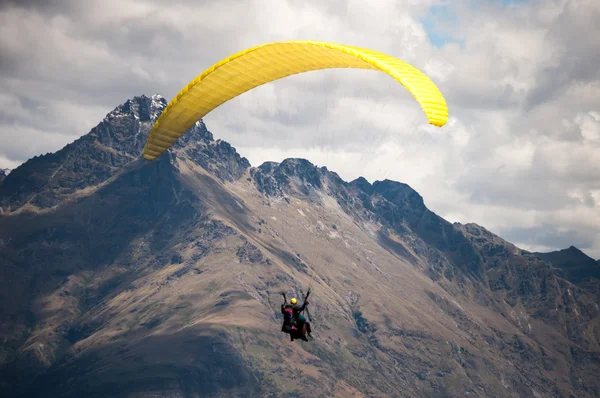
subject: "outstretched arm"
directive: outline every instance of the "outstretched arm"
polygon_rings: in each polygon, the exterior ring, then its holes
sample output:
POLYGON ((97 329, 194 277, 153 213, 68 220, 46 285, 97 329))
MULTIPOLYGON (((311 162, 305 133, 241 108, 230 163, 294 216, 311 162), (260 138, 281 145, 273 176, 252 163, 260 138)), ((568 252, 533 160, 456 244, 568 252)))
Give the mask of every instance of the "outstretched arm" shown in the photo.
POLYGON ((284 303, 282 304, 281 305, 281 313, 284 314, 285 312, 285 308, 284 308, 287 303, 287 301, 285 293, 281 292, 282 295, 284 299, 284 303))
POLYGON ((308 298, 311 292, 310 288, 309 288, 305 297, 304 300, 303 304, 301 308, 301 311, 305 311, 304 310, 309 303, 308 300, 308 298))

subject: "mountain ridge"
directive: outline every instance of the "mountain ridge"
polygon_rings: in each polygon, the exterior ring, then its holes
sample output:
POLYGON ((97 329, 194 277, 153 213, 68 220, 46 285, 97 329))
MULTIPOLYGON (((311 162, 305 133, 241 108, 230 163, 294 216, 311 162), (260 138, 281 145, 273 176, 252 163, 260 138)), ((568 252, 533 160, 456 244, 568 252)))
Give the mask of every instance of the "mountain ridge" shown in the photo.
POLYGON ((598 371, 600 318, 594 290, 598 283, 582 286, 572 283, 538 255, 524 251, 475 224, 452 224, 427 209, 421 196, 408 185, 387 180, 370 183, 361 177, 346 183, 334 172, 299 158, 253 166, 229 144, 215 139, 201 120, 166 153, 152 163, 139 159, 146 135, 166 102, 162 97, 140 96, 121 104, 87 135, 58 155, 39 157, 0 185, 0 308, 2 345, 0 355, 0 392, 24 391, 34 396, 80 396, 86 394, 132 396, 136 394, 230 396, 336 396, 463 396, 467 392, 476 396, 595 396, 600 388, 594 374, 598 371), (279 290, 285 290, 301 297, 306 286, 313 286, 311 309, 316 340, 308 344, 292 344, 280 333, 279 290), (39 382, 27 385, 32 376, 39 382))

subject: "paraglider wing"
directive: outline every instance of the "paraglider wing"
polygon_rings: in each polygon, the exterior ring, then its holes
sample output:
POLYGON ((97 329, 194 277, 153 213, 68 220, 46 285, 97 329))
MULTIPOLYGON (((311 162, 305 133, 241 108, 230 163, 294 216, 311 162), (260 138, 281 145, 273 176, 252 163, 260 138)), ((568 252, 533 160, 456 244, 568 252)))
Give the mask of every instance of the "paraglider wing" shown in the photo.
POLYGON ((436 85, 424 74, 409 64, 390 56, 372 50, 326 42, 306 41, 285 41, 261 45, 247 49, 222 60, 209 68, 183 88, 164 110, 152 129, 144 149, 144 158, 152 161, 163 153, 196 122, 223 103, 243 93, 266 83, 288 76, 309 71, 332 68, 353 68, 379 70, 389 74, 406 88, 420 104, 430 124, 441 127, 447 122, 448 111, 446 102, 436 85))

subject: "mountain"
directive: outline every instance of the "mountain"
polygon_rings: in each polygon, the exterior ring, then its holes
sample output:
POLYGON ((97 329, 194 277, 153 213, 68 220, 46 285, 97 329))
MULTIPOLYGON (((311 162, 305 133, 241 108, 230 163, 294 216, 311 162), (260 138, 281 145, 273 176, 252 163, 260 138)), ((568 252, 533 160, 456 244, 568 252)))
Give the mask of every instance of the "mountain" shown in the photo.
POLYGON ((155 95, 151 98, 143 97, 127 101, 112 111, 90 132, 57 152, 35 157, 12 171, 0 186, 0 206, 7 213, 16 209, 27 211, 36 211, 54 207, 66 199, 78 194, 85 194, 86 190, 97 188, 115 174, 121 172, 124 166, 139 158, 139 154, 143 149, 148 132, 157 116, 167 104, 164 98, 155 95))
POLYGON ((600 260, 595 260, 588 256, 576 247, 572 246, 569 248, 548 253, 534 253, 540 258, 552 266, 557 268, 556 272, 565 279, 579 286, 595 292, 599 303, 600 301, 600 284, 597 282, 600 281, 600 260))
POLYGON ((600 395, 600 312, 593 278, 584 286, 535 253, 526 252, 476 224, 451 224, 426 208, 422 197, 407 184, 386 180, 370 183, 362 177, 347 183, 334 172, 299 158, 253 166, 229 144, 214 137, 200 121, 166 153, 152 163, 140 158, 145 139, 166 103, 161 96, 140 96, 121 104, 89 133, 56 153, 34 158, 12 171, 0 186, 0 393, 4 396, 50 397, 223 396, 265 397, 270 396, 405 396, 588 397, 600 395), (315 341, 292 343, 281 331, 280 290, 300 298, 312 287, 310 308, 315 341))
POLYGON ((600 268, 598 262, 585 254, 576 247, 572 246, 563 250, 546 253, 534 253, 540 258, 563 271, 564 278, 576 284, 592 279, 600 279, 600 268))

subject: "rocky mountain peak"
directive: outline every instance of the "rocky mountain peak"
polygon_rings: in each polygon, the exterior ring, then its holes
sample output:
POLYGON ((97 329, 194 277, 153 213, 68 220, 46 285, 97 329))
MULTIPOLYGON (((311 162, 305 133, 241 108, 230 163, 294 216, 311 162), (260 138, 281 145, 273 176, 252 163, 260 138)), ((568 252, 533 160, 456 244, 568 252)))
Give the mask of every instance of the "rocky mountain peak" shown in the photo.
POLYGON ((564 278, 576 284, 580 284, 591 279, 595 279, 600 281, 600 266, 599 262, 590 257, 578 248, 572 245, 568 248, 547 253, 533 253, 547 263, 561 270, 564 278))
POLYGON ((563 250, 571 253, 580 255, 584 255, 587 257, 580 249, 572 245, 565 249, 563 250))
MULTIPOLYGON (((14 211, 26 205, 31 209, 41 209, 55 206, 65 199, 84 189, 101 185, 117 173, 121 172, 124 166, 140 159, 147 138, 156 120, 167 105, 165 98, 156 94, 150 97, 143 95, 129 99, 109 112, 102 121, 88 133, 54 153, 34 157, 11 172, 9 176, 0 177, 4 180, 0 186, 0 207, 4 213, 14 211)), ((180 138, 170 152, 184 152, 193 160, 210 171, 214 171, 220 178, 232 180, 241 176, 250 165, 246 159, 239 156, 233 147, 226 142, 215 140, 202 121, 199 121, 185 134, 180 138)))
POLYGON ((118 172, 127 164, 139 158, 148 135, 154 121, 166 105, 166 101, 157 96, 151 98, 142 95, 126 101, 109 112, 104 119, 88 133, 56 152, 34 157, 18 167, 7 176, 0 187, 0 207, 9 212, 20 208, 26 204, 33 209, 41 209, 55 206, 63 200, 81 190, 101 184, 118 172))
POLYGON ((154 122, 158 117, 167 105, 165 98, 157 94, 150 97, 143 95, 135 97, 118 106, 105 117, 104 122, 113 118, 132 116, 136 119, 145 122, 151 121, 154 122))
POLYGON ((308 195, 310 189, 321 189, 323 186, 322 177, 329 172, 324 168, 318 168, 306 159, 292 158, 287 158, 280 163, 274 162, 266 162, 256 168, 251 169, 251 174, 259 191, 268 196, 279 196, 290 193, 293 190, 308 195))
POLYGON ((373 192, 372 185, 362 176, 350 182, 350 186, 359 190, 369 195, 373 192))
POLYGON ((409 206, 416 209, 424 209, 425 207, 423 199, 416 191, 406 184, 385 179, 384 181, 375 181, 372 186, 373 192, 381 195, 389 201, 398 204, 408 205, 409 206))
POLYGON ((421 196, 412 188, 406 184, 390 180, 376 181, 372 184, 367 181, 364 177, 360 177, 347 184, 350 188, 355 190, 362 199, 366 207, 370 208, 376 204, 387 214, 394 213, 394 217, 398 215, 397 212, 407 215, 411 213, 414 217, 413 221, 421 217, 427 209, 421 196), (388 208, 392 204, 394 208, 388 208), (385 199, 384 203, 380 199, 385 199))

